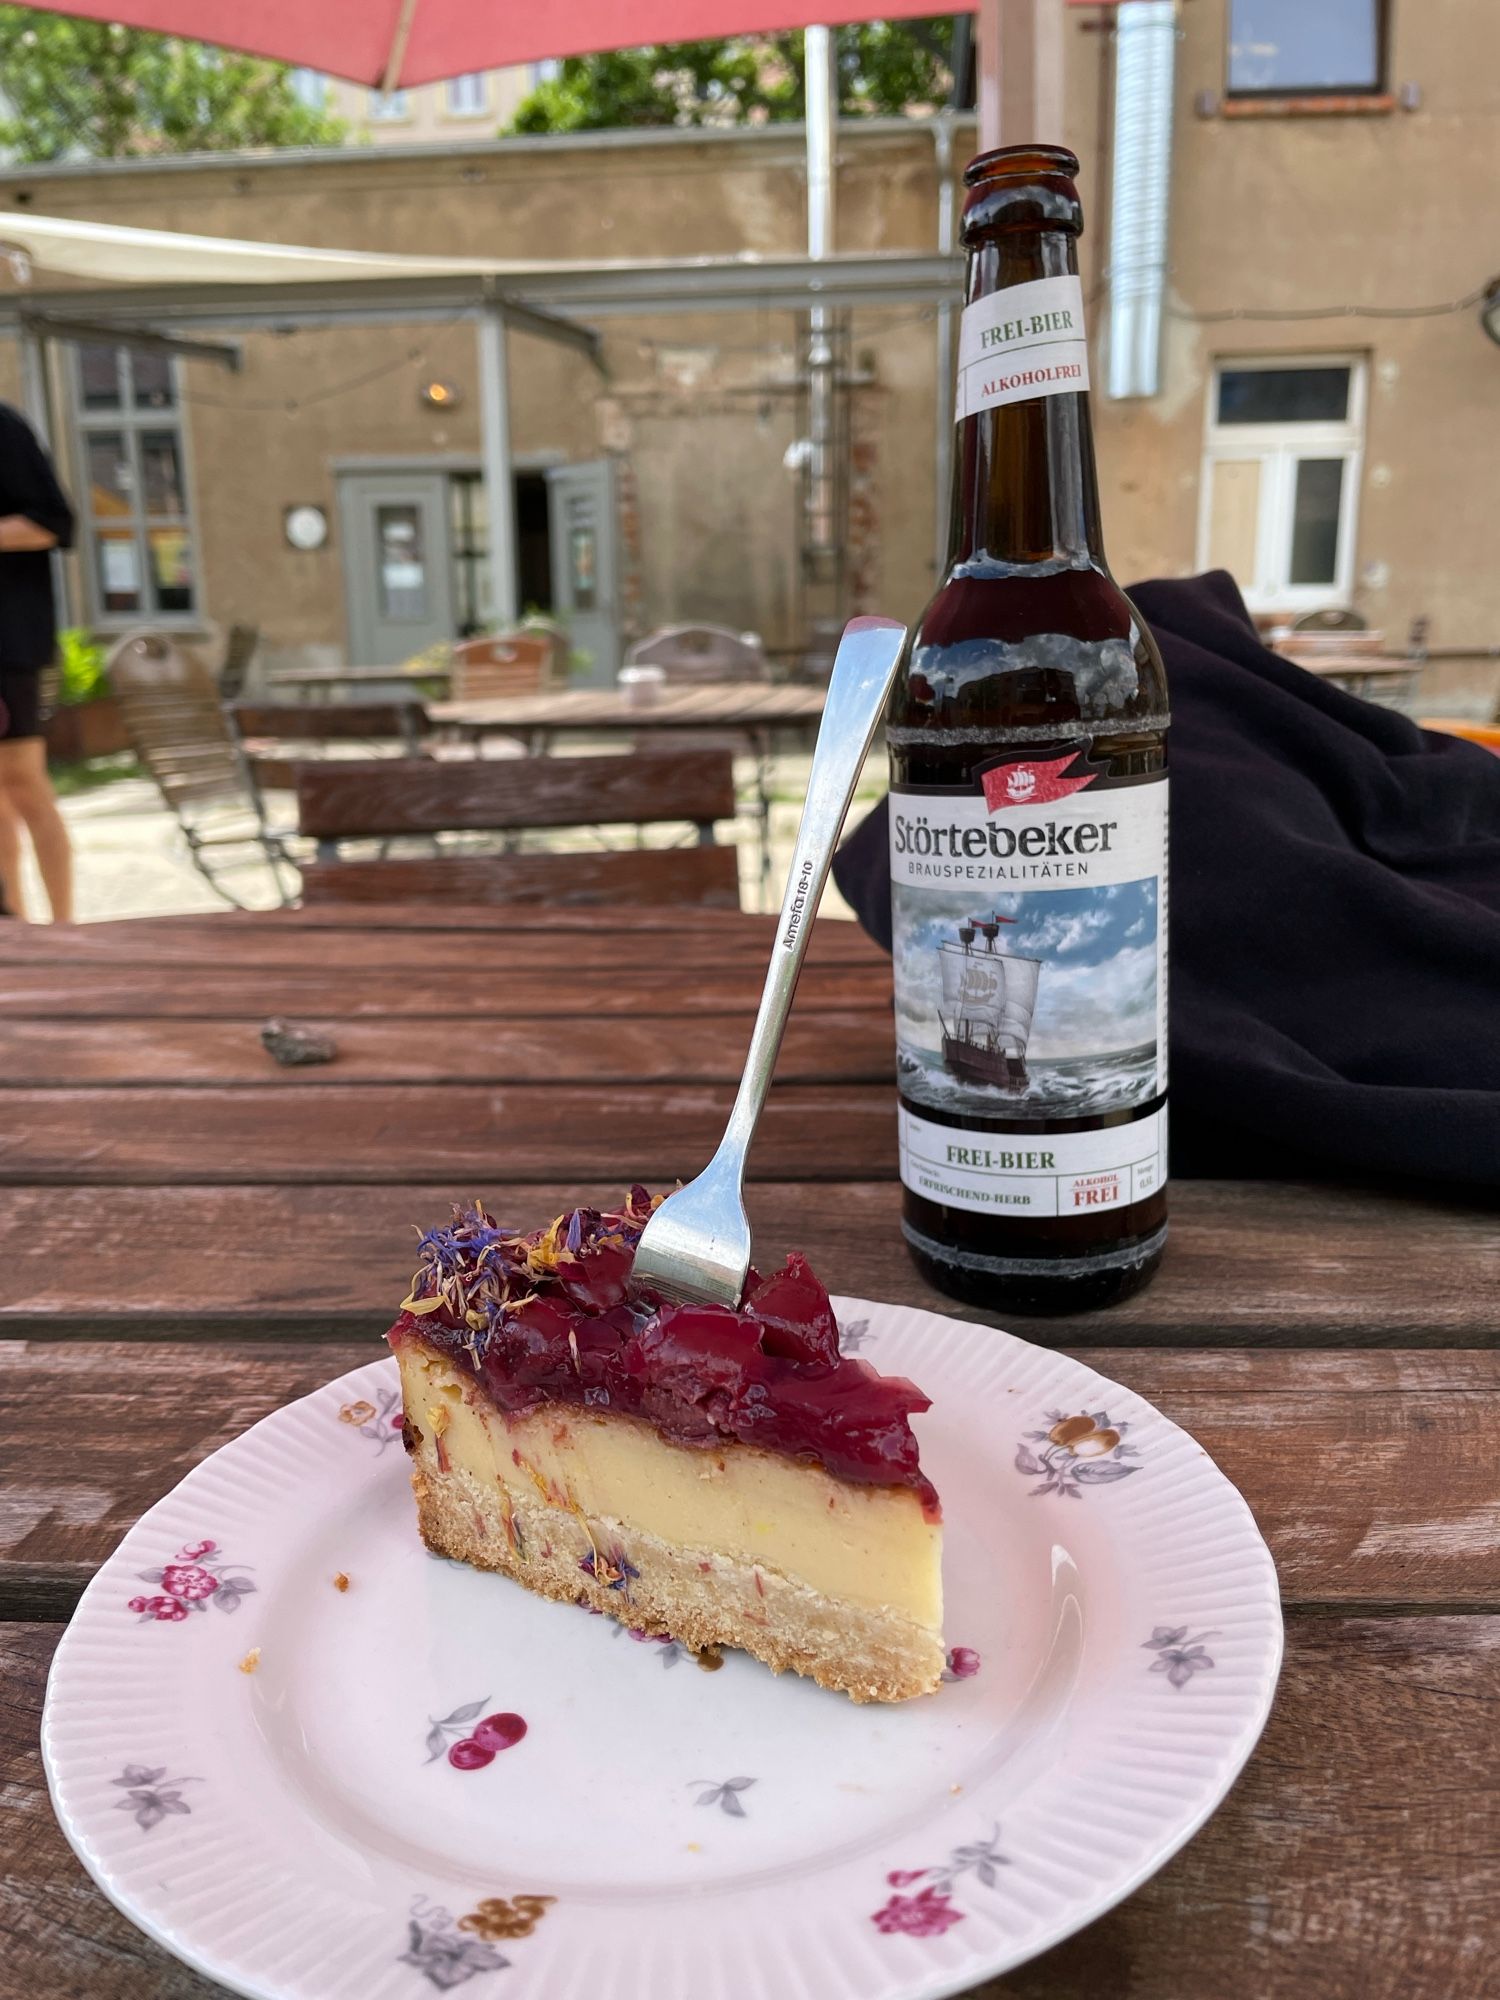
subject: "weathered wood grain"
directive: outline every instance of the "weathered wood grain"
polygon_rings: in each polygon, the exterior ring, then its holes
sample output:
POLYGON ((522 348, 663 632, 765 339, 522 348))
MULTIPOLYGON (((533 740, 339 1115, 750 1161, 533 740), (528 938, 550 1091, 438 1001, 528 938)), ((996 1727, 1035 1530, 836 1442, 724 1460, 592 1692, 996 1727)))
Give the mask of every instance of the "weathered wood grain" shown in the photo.
POLYGON ((500 760, 342 759, 305 763, 297 771, 299 831, 323 839, 465 829, 503 829, 687 821, 700 823, 733 818, 736 810, 732 758, 727 750, 681 750, 598 757, 532 757, 500 760))
MULTIPOLYGON (((216 939, 232 932, 275 939, 299 932, 460 929, 505 936, 538 931, 612 931, 635 935, 678 929, 681 919, 657 909, 623 906, 600 912, 555 911, 533 906, 500 916, 489 906, 451 906, 429 913, 401 903, 358 910, 290 908, 259 911, 223 911, 118 919, 76 926, 43 927, 37 940, 28 939, 28 926, 7 926, 0 934, 0 962, 6 962, 13 948, 29 953, 33 942, 82 938, 104 951, 142 934, 198 939, 205 931, 216 939)), ((721 911, 693 918, 695 929, 710 924, 728 938, 737 937, 750 926, 767 926, 773 920, 757 913, 721 911)), ((847 920, 828 920, 832 927, 858 936, 857 927, 847 920)))
MULTIPOLYGON (((467 1083, 525 1082, 564 1077, 571 1082, 737 1082, 754 1018, 749 1011, 705 1018, 648 1016, 615 1020, 604 1035, 560 1031, 551 1020, 489 1020, 480 1025, 447 1017, 391 1020, 299 1020, 297 1025, 330 1035, 338 1050, 334 1066, 279 1069, 261 1044, 259 1020, 0 1021, 0 1090, 39 1086, 235 1084, 467 1083)), ((888 1006, 859 1011, 793 1015, 777 1062, 779 1082, 875 1083, 894 1091, 894 1052, 888 1006)))
MULTIPOLYGON (((1306 1609, 1464 1605, 1500 1611, 1500 1356, 1492 1354, 1191 1353, 1127 1350, 1109 1356, 1105 1369, 1189 1430, 1243 1491, 1271 1545, 1288 1602, 1306 1609)), ((0 1616, 61 1614, 132 1521, 200 1460, 265 1414, 384 1351, 374 1328, 357 1344, 0 1342, 0 1461, 12 1469, 0 1502, 0 1616)), ((1016 1438, 995 1436, 996 1482, 1010 1484, 1016 1438)), ((379 1325, 392 1318, 401 1291, 393 1291, 379 1325)))
MULTIPOLYGON (((109 965, 93 980, 56 965, 0 965, 0 1017, 54 1019, 180 1019, 261 1018, 268 1015, 339 1018, 445 1016, 471 1019, 537 1016, 597 1023, 638 1014, 698 1015, 740 1011, 757 1001, 765 970, 744 964, 675 971, 667 953, 648 962, 622 962, 562 974, 555 966, 470 970, 457 955, 451 963, 432 953, 385 978, 322 969, 314 946, 299 966, 159 968, 142 964, 109 965)), ((802 1011, 859 1008, 886 990, 880 972, 866 966, 812 963, 802 973, 795 1004, 802 1011)))
POLYGON ((372 743, 387 739, 401 742, 415 752, 418 738, 427 731, 428 717, 420 700, 414 697, 396 701, 369 700, 281 703, 234 702, 226 711, 245 748, 253 750, 258 739, 297 743, 332 742, 372 743))
POLYGON ((739 863, 732 845, 702 845, 570 852, 345 859, 301 865, 301 894, 308 905, 384 903, 402 899, 429 904, 486 902, 501 907, 540 902, 551 906, 600 907, 622 901, 669 906, 739 909, 739 863))
MULTIPOLYGON (((274 913, 230 913, 205 919, 151 918, 73 926, 7 924, 0 928, 0 965, 89 967, 306 967, 310 962, 352 975, 407 971, 422 963, 457 964, 468 970, 613 973, 623 966, 646 969, 659 964, 665 978, 692 969, 744 968, 748 981, 762 977, 775 934, 776 918, 743 912, 695 912, 687 919, 654 909, 655 924, 640 923, 641 907, 632 905, 628 924, 615 906, 585 913, 523 905, 500 912, 489 909, 480 925, 473 906, 458 906, 453 925, 443 925, 437 910, 376 905, 351 925, 346 910, 310 908, 274 913)), ((877 976, 872 984, 889 1006, 890 960, 854 924, 831 920, 815 924, 808 946, 807 964, 864 966, 877 976)))
MULTIPOLYGON (((369 1085, 358 1090, 312 1080, 296 1090, 279 1083, 235 1087, 191 1086, 151 1094, 148 1112, 137 1093, 106 1089, 9 1091, 0 1100, 9 1128, 0 1133, 0 1182, 50 1182, 74 1187, 215 1180, 230 1185, 329 1180, 386 1181, 395 1169, 405 1177, 487 1185, 564 1176, 584 1160, 599 1175, 624 1182, 688 1180, 708 1160, 722 1135, 735 1092, 727 1085, 670 1082, 657 1084, 369 1085)), ((897 1140, 889 1093, 868 1086, 774 1085, 760 1121, 747 1170, 753 1179, 846 1179, 861 1171, 894 1175, 897 1140)))
MULTIPOLYGON (((444 1215, 448 1201, 494 1191, 488 1176, 457 1176, 428 1184, 261 1186, 114 1186, 63 1197, 55 1187, 0 1186, 0 1328, 42 1335, 334 1335, 375 1330, 406 1277, 413 1226, 444 1215)), ((1161 1274, 1145 1292, 1107 1312, 1054 1321, 1008 1320, 1012 1329, 1051 1344, 1115 1347, 1136 1345, 1449 1347, 1492 1346, 1500 1337, 1500 1304, 1493 1276, 1500 1261, 1500 1224, 1494 1215, 1421 1196, 1301 1184, 1179 1182, 1172 1187, 1173 1233, 1161 1274)), ((752 1183, 748 1199, 762 1255, 802 1247, 833 1290, 994 1322, 995 1316, 948 1301, 919 1280, 899 1235, 900 1189, 891 1181, 783 1182, 752 1183)), ((531 1225, 580 1202, 608 1206, 638 1169, 610 1180, 522 1182, 492 1197, 506 1221, 531 1225)), ((0 1093, 0 1134, 8 1130, 9 1095, 0 1093)), ((412 1174, 414 1165, 391 1154, 389 1171, 412 1174)))
MULTIPOLYGON (((1015 1974, 972 1990, 970 2000, 1479 2000, 1494 1991, 1494 1941, 1500 1922, 1500 1793, 1484 1773, 1482 1753, 1500 1728, 1500 1618, 1359 1619, 1292 1620, 1282 1687, 1263 1741, 1223 1807, 1178 1857, 1116 1911, 1015 1974)), ((180 1966, 130 1925, 87 1880, 50 1813, 36 1742, 42 1684, 60 1629, 54 1625, 0 1626, 0 1774, 8 1809, 0 1819, 0 1919, 6 1992, 34 2000, 201 2000, 222 1990, 180 1966)), ((1024 1815, 1001 1836, 1024 1843, 1024 1815)))

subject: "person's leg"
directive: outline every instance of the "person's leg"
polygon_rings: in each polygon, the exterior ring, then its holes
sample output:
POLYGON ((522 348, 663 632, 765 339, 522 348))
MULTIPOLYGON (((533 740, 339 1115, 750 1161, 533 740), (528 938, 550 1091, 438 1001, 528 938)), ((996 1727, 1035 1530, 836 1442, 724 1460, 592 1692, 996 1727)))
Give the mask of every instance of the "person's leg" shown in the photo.
POLYGON ((25 910, 21 871, 21 822, 4 791, 0 788, 0 913, 24 920, 25 910))
POLYGON ((47 772, 45 739, 39 735, 0 741, 0 793, 25 826, 30 836, 54 922, 73 921, 73 875, 71 841, 47 772))

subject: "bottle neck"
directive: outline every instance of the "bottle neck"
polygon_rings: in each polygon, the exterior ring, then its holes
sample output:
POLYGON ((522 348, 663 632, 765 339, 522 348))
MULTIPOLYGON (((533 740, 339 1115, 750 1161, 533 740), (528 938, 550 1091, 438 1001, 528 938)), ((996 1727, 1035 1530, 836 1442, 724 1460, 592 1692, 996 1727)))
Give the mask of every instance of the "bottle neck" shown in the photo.
MULTIPOLYGON (((1105 566, 1088 394, 1056 393, 980 410, 959 420, 950 518, 949 567, 955 569, 1105 566)), ((969 250, 965 305, 1041 278, 1077 276, 1075 238, 1070 231, 1026 229, 983 238, 969 250)))

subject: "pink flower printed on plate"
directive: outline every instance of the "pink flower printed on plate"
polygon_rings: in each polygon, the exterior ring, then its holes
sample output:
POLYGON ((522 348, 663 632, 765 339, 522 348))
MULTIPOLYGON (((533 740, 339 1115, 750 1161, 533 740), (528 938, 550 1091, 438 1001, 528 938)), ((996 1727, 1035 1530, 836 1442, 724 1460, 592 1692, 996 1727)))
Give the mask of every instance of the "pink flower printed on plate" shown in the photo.
POLYGON ((215 1540, 207 1539, 184 1545, 163 1568, 137 1573, 141 1581, 160 1586, 155 1594, 134 1596, 127 1601, 127 1608, 139 1615, 140 1622, 184 1622, 192 1611, 205 1611, 210 1603, 223 1612, 236 1612, 242 1599, 257 1590, 244 1565, 228 1566, 215 1540))
POLYGON ((928 1937, 940 1936, 966 1916, 953 1900, 953 1887, 965 1875, 971 1873, 980 1885, 994 1888, 997 1868, 1008 1865, 1008 1858, 998 1852, 999 1825, 995 1825, 987 1839, 968 1843, 953 1850, 945 1865, 926 1868, 892 1870, 886 1875, 887 1885, 895 1892, 870 1919, 883 1934, 928 1937), (925 1885, 915 1894, 900 1894, 919 1882, 925 1885))

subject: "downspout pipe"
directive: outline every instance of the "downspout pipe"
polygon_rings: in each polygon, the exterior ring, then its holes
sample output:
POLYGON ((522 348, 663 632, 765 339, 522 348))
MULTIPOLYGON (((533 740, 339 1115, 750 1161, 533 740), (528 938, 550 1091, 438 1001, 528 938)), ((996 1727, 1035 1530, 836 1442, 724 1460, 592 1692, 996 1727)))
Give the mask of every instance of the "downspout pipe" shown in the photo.
POLYGON ((1165 299, 1177 16, 1176 0, 1123 0, 1116 12, 1116 64, 1109 279, 1107 394, 1113 400, 1155 396, 1160 390, 1162 325, 1165 299))

